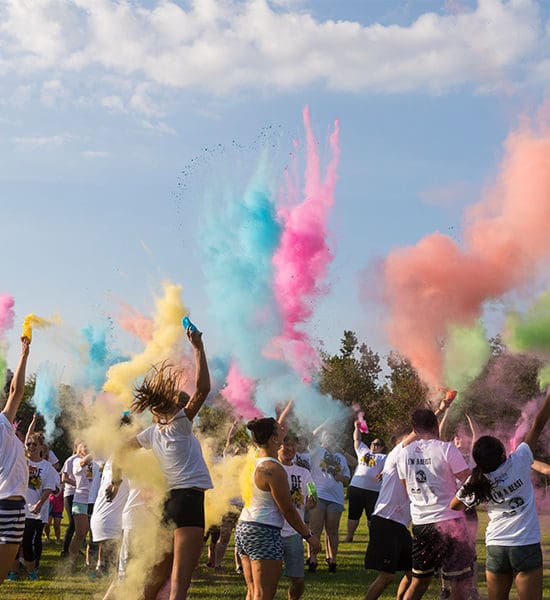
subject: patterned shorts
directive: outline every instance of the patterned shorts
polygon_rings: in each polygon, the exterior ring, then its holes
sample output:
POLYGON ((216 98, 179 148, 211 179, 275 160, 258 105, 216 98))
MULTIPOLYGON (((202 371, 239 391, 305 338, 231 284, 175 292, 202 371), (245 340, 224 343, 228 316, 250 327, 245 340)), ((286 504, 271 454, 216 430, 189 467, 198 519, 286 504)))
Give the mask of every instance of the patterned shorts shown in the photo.
POLYGON ((0 500, 0 544, 20 544, 22 540, 25 524, 25 500, 5 500, 0 500))
POLYGON ((258 523, 239 521, 236 528, 235 535, 235 543, 238 554, 246 556, 251 560, 283 560, 283 547, 280 528, 258 523))

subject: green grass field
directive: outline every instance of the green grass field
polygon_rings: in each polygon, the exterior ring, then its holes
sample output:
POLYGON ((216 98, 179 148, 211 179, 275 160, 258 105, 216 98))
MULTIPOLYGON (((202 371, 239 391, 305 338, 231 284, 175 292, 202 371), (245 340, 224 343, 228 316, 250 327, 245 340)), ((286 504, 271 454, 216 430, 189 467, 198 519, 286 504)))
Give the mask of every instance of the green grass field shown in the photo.
MULTIPOLYGON (((5 600, 35 600, 39 599, 64 600, 100 600, 109 583, 106 579, 90 580, 85 574, 75 575, 64 574, 59 556, 59 547, 54 544, 45 545, 40 572, 41 579, 35 582, 24 580, 13 582, 6 581, 0 588, 0 599, 5 600)), ((313 600, 360 600, 376 574, 363 570, 363 557, 367 539, 366 526, 362 520, 353 544, 341 544, 338 559, 338 572, 330 575, 321 563, 315 575, 306 574, 306 591, 303 598, 313 600)), ((204 566, 206 552, 195 575, 190 594, 190 600, 214 599, 243 600, 246 593, 244 580, 234 572, 232 556, 234 546, 230 545, 223 565, 224 573, 216 574, 204 566)), ((543 549, 546 566, 544 576, 544 598, 550 598, 550 514, 542 514, 541 521, 543 536, 543 549)), ((486 520, 484 513, 480 513, 480 533, 478 541, 478 560, 480 565, 479 590, 482 598, 486 598, 486 590, 483 573, 485 554, 483 536, 486 520)), ((282 600, 287 598, 287 582, 282 578, 276 598, 282 600)), ((435 580, 424 598, 431 599, 438 598, 439 588, 435 580)), ((395 599, 395 584, 381 597, 385 600, 395 599)), ((347 515, 343 514, 341 532, 343 536, 347 515)), ((510 598, 517 598, 513 590, 510 598)))

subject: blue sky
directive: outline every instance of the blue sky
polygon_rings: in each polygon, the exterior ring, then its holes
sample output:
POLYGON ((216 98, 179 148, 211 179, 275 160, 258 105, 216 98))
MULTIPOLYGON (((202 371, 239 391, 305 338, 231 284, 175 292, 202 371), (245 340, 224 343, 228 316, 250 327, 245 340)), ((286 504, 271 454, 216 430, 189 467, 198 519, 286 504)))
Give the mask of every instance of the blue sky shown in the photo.
MULTIPOLYGON (((343 329, 354 329, 376 349, 387 348, 376 312, 360 303, 358 279, 363 269, 394 247, 410 244, 436 229, 460 239, 463 207, 479 198, 480 189, 491 180, 502 154, 502 142, 521 114, 533 112, 544 100, 550 77, 550 11, 547 4, 526 0, 447 1, 325 0, 198 0, 194 2, 78 0, 1 0, 0 5, 0 195, 4 256, 1 290, 15 296, 17 321, 9 335, 11 363, 15 359, 20 322, 29 311, 45 316, 58 313, 73 330, 115 312, 120 299, 150 314, 153 297, 165 277, 184 286, 183 300, 207 333, 210 317, 197 255, 197 225, 203 196, 213 175, 244 189, 247 165, 252 173, 265 137, 272 140, 274 171, 284 166, 294 138, 302 135, 301 110, 308 103, 316 131, 322 144, 335 118, 340 119, 342 152, 330 238, 335 257, 330 274, 331 292, 317 304, 310 331, 335 351, 343 329), (234 162, 242 166, 236 176, 234 162)), ((70 358, 48 338, 48 345, 35 343, 31 369, 47 357, 71 369, 70 358)), ((209 332, 213 352, 222 342, 209 332)))

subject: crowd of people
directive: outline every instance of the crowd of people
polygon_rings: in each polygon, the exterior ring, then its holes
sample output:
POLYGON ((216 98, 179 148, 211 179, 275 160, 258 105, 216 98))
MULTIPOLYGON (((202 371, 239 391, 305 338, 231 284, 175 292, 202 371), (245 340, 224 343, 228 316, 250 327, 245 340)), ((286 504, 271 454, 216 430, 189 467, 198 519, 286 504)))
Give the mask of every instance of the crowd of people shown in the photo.
MULTIPOLYGON (((178 377, 169 363, 154 366, 135 390, 130 413, 151 412, 153 424, 137 434, 121 434, 120 442, 105 462, 98 463, 83 440, 76 441, 73 453, 61 467, 33 421, 25 436, 13 426, 24 393, 26 365, 31 341, 23 336, 19 363, 9 385, 6 404, 0 415, 0 580, 38 579, 44 531, 49 539, 52 527, 69 571, 78 570, 83 546, 87 538, 85 561, 90 573, 114 575, 104 600, 120 597, 128 567, 139 551, 138 531, 147 521, 166 541, 150 566, 137 597, 144 600, 155 600, 165 587, 171 600, 185 600, 205 542, 210 539, 207 566, 218 572, 234 528, 236 570, 244 576, 247 600, 273 600, 282 575, 289 579, 288 600, 298 600, 305 592, 305 569, 314 576, 318 569, 322 538, 327 572, 337 574, 340 520, 345 510, 346 487, 349 506, 345 543, 352 543, 364 512, 369 536, 364 565, 377 573, 363 600, 378 599, 398 573, 404 573, 397 586, 396 600, 417 600, 424 596, 433 578, 437 576, 441 599, 472 600, 478 599, 476 544, 478 524, 475 506, 486 505, 489 522, 486 532, 487 559, 485 569, 489 600, 506 600, 513 584, 521 600, 543 600, 543 566, 540 529, 530 471, 534 464, 547 473, 548 466, 534 459, 537 443, 550 414, 549 392, 523 441, 508 454, 500 439, 487 435, 480 436, 471 418, 467 417, 471 432, 457 431, 453 441, 443 441, 441 432, 456 392, 449 391, 435 411, 424 407, 413 412, 410 425, 395 433, 389 453, 381 437, 366 438, 359 418, 353 426, 354 457, 345 451, 326 423, 309 435, 291 429, 292 402, 277 417, 256 418, 246 424, 255 453, 248 495, 233 499, 220 523, 205 531, 205 493, 214 486, 199 440, 193 433, 193 422, 210 392, 210 377, 201 333, 191 325, 186 332, 195 354, 195 392, 190 396, 181 391, 178 377), (153 451, 166 485, 161 517, 155 526, 146 491, 123 470, 124 457, 144 449, 153 451), (64 507, 69 521, 62 541, 60 526, 64 507)), ((224 456, 247 451, 233 439, 237 421, 228 435, 224 456)), ((133 420, 127 412, 120 420, 121 433, 133 420)))

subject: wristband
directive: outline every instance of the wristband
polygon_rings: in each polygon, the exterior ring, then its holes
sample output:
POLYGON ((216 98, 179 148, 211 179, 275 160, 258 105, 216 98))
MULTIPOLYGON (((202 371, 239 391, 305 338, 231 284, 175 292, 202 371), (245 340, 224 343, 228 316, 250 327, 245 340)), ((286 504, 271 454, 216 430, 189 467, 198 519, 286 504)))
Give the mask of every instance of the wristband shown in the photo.
POLYGON ((120 480, 112 480, 111 483, 113 485, 120 485, 122 483, 122 479, 118 479, 120 480))

